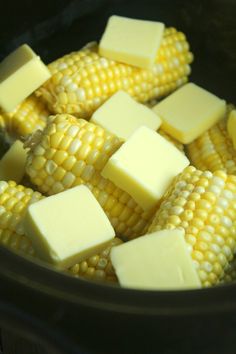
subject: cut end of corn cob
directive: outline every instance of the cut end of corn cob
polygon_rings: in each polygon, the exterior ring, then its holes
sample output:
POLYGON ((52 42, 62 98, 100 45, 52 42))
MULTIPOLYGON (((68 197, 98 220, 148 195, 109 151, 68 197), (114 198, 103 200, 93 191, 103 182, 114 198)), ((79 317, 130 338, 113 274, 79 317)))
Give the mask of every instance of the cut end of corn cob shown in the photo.
POLYGON ((227 112, 226 117, 204 133, 198 138, 191 143, 186 146, 186 152, 189 159, 192 165, 199 169, 204 171, 208 170, 213 172, 219 170, 223 170, 230 174, 236 174, 236 151, 234 148, 232 140, 229 135, 227 131, 227 121, 231 111, 233 110, 233 106, 229 104, 227 112))
POLYGON ((46 104, 34 95, 31 95, 26 99, 13 111, 9 113, 3 113, 0 116, 0 128, 3 133, 4 139, 10 143, 16 139, 20 139, 23 140, 27 135, 32 133, 38 129, 42 129, 46 126, 46 121, 50 113, 46 107, 46 104))
POLYGON ((44 194, 51 195, 60 192, 77 185, 84 184, 88 186, 106 213, 114 228, 118 234, 129 238, 133 238, 144 234, 154 213, 154 210, 144 212, 137 204, 130 195, 123 191, 108 180, 101 176, 101 171, 113 153, 120 147, 122 143, 120 139, 98 126, 83 119, 77 119, 71 115, 63 114, 49 117, 47 127, 41 132, 36 132, 26 144, 30 147, 26 167, 26 172, 30 178, 32 183, 44 194))
POLYGON ((178 176, 173 184, 169 189, 163 201, 158 210, 148 231, 150 233, 158 230, 180 228, 184 230, 185 234, 185 238, 194 263, 198 272, 202 285, 206 287, 219 283, 220 279, 224 276, 224 271, 233 257, 236 247, 236 176, 228 175, 223 171, 216 171, 213 173, 209 171, 202 172, 191 166, 185 169, 183 173, 178 176))
POLYGON ((96 44, 84 47, 80 51, 69 54, 51 63, 48 67, 52 75, 51 79, 36 92, 37 95, 42 97, 49 105, 50 110, 55 113, 67 113, 79 115, 80 117, 89 118, 93 112, 113 94, 121 89, 127 92, 138 101, 143 103, 155 98, 163 97, 174 90, 178 87, 187 82, 187 78, 191 70, 189 64, 193 61, 193 56, 189 49, 189 45, 184 34, 173 28, 169 28, 165 30, 161 46, 158 51, 155 63, 150 70, 142 69, 102 57, 98 53, 98 48, 96 44))

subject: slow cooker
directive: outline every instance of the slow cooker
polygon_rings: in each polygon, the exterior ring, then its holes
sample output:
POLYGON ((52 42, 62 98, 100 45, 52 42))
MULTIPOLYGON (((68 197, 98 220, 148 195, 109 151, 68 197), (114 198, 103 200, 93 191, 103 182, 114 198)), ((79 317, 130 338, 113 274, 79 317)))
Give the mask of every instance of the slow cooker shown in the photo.
MULTIPOLYGON (((236 354, 236 283, 207 289, 186 291, 142 291, 125 289, 115 285, 96 283, 62 274, 39 262, 30 261, 0 246, 0 323, 3 354, 94 354, 98 353, 107 354, 236 354)), ((191 80, 232 103, 236 103, 236 0, 113 0, 101 1, 95 0, 41 1, 36 4, 31 0, 19 2, 11 1, 1 5, 0 42, 0 53, 1 59, 19 44, 26 42, 47 62, 73 50, 78 49, 89 41, 99 40, 109 16, 115 14, 136 18, 161 21, 170 26, 174 26, 186 34, 195 57, 192 67, 191 80)))

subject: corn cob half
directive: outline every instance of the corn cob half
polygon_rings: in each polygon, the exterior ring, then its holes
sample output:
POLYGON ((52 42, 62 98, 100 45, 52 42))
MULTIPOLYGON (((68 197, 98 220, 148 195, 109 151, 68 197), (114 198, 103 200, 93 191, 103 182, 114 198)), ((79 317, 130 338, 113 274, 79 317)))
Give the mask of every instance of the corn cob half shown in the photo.
POLYGON ((88 186, 106 213, 114 228, 118 234, 132 238, 145 233, 153 215, 155 210, 144 211, 137 204, 130 195, 123 191, 108 180, 101 176, 101 171, 110 157, 121 145, 121 140, 102 128, 94 124, 82 119, 77 119, 71 115, 63 114, 49 117, 47 127, 41 132, 35 133, 26 145, 31 146, 26 165, 26 172, 30 178, 32 183, 43 193, 50 195, 57 193, 77 185, 84 184, 88 186))
POLYGON ((2 113, 0 116, 0 128, 3 133, 4 139, 10 143, 16 139, 22 139, 27 135, 32 133, 38 129, 42 129, 45 127, 47 118, 50 114, 44 102, 38 98, 34 95, 31 95, 22 102, 13 112, 7 113, 2 113))
MULTIPOLYGON (((44 197, 38 192, 33 191, 31 188, 27 188, 22 185, 18 185, 13 181, 6 182, 4 181, 0 181, 0 245, 3 245, 10 249, 25 255, 37 257, 30 240, 24 235, 24 228, 22 223, 25 212, 28 206, 33 203, 38 201, 44 197)), ((68 270, 69 273, 74 276, 87 278, 95 280, 100 280, 116 282, 117 281, 116 276, 110 261, 110 251, 112 247, 121 243, 122 241, 117 237, 112 240, 100 254, 95 255, 84 261, 75 265, 68 270)))
POLYGON ((153 232, 157 230, 166 229, 182 228, 185 232, 185 238, 194 263, 196 267, 203 286, 210 286, 218 283, 224 275, 224 271, 232 260, 236 249, 236 176, 228 175, 223 171, 217 171, 213 173, 209 171, 204 172, 196 169, 192 166, 188 166, 176 179, 174 184, 170 187, 153 220, 148 232, 153 232))
POLYGON ((138 101, 142 102, 146 102, 152 98, 161 97, 168 94, 181 85, 185 83, 190 72, 189 64, 193 61, 193 56, 189 49, 189 45, 183 33, 177 31, 173 28, 169 28, 165 30, 163 40, 156 59, 156 63, 151 70, 145 70, 118 62, 99 56, 98 51, 98 47, 96 43, 90 44, 78 51, 65 56, 49 64, 48 67, 52 75, 51 79, 47 83, 37 90, 37 95, 42 97, 49 105, 50 110, 55 113, 65 113, 76 114, 83 118, 89 118, 94 111, 106 100, 117 91, 121 89, 126 91, 138 101))
POLYGON ((195 167, 204 171, 208 170, 213 172, 219 170, 223 170, 230 174, 236 174, 236 151, 234 148, 232 140, 229 136, 227 130, 227 122, 229 115, 233 108, 234 107, 230 106, 228 108, 227 116, 191 143, 186 146, 186 152, 191 162, 195 167))

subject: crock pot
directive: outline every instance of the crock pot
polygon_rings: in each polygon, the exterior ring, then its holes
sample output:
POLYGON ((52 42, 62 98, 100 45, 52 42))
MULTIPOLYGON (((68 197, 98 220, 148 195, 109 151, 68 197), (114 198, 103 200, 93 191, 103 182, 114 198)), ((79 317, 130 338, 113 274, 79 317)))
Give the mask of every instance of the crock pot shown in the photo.
MULTIPOLYGON (((0 246, 0 325, 5 353, 23 354, 97 354, 173 354, 236 354, 236 283, 207 289, 186 291, 142 291, 123 289, 116 285, 94 283, 57 272, 38 261, 34 262, 15 254, 0 246)), ((11 25, 12 41, 6 36, 3 42, 1 55, 21 43, 22 39, 28 39, 28 43, 48 62, 93 40, 98 40, 103 31, 108 17, 112 14, 116 14, 130 17, 161 21, 170 26, 175 26, 186 34, 195 57, 192 69, 191 80, 232 103, 236 103, 236 0, 145 0, 114 0, 112 1, 68 1, 67 4, 75 3, 69 11, 55 17, 52 12, 42 27, 32 5, 32 11, 26 15, 38 21, 36 27, 31 23, 29 28, 19 36, 18 24, 22 19, 19 15, 11 25), (47 25, 50 20, 55 22, 55 26, 47 25), (68 20, 69 13, 72 17, 68 20)), ((58 4, 54 0, 55 12, 58 4)))

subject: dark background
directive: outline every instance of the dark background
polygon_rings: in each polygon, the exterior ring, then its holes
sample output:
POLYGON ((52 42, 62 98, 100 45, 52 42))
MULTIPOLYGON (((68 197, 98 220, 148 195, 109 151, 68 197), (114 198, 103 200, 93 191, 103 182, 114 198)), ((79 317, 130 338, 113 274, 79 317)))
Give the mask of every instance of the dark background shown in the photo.
MULTIPOLYGON (((236 0, 102 0, 17 0, 0 0, 0 59, 24 42, 28 43, 42 58, 47 63, 66 53, 78 49, 89 41, 98 40, 103 32, 107 19, 112 14, 118 14, 135 18, 164 21, 167 26, 175 26, 186 34, 195 57, 191 79, 206 88, 230 102, 236 103, 236 5, 236 0)), ((100 353, 123 354, 123 350, 118 350, 124 340, 128 354, 165 354, 236 354, 236 317, 234 313, 230 313, 200 316, 193 315, 187 318, 183 314, 182 319, 165 316, 158 318, 146 316, 133 318, 114 313, 97 318, 101 313, 90 308, 79 310, 66 302, 34 292, 25 285, 18 285, 12 280, 4 279, 4 269, 9 270, 10 266, 0 258, 0 316, 0 320, 4 325, 4 342, 9 354, 46 354, 40 348, 28 349, 22 337, 31 337, 31 332, 45 338, 49 325, 56 331, 58 337, 63 337, 62 346, 67 345, 63 334, 76 341, 78 332, 82 348, 90 347, 89 353, 95 353, 99 341, 100 353), (141 342, 142 336, 147 335, 151 330, 156 343, 146 343, 147 351, 132 347, 129 351, 129 338, 136 338, 138 343, 145 342, 145 338, 141 342), (12 337, 9 327, 21 334, 21 338, 12 337), (36 331, 38 323, 35 318, 40 319, 42 324, 40 330, 36 331), (30 318, 26 327, 28 312, 33 316, 34 321, 30 318), (115 334, 113 339, 111 322, 115 327, 115 334), (102 335, 107 334, 103 346, 102 335), (6 302, 9 307, 1 308, 6 302), (23 309, 21 316, 16 313, 23 309), (2 321, 4 315, 7 322, 2 321), (105 344, 109 342, 110 348, 105 344), (162 339, 160 333, 164 333, 162 339)), ((34 270, 35 282, 44 282, 40 270, 34 270)), ((231 304, 229 300, 233 290, 229 289, 221 307, 231 304)), ((108 292, 106 288, 101 290, 95 286, 94 291, 99 300, 103 291, 105 296, 108 292)), ((21 261, 16 265, 12 256, 11 270, 21 271, 21 261)), ((201 305, 196 294, 196 306, 201 313, 201 305)), ((181 303, 189 303, 189 296, 183 299, 180 294, 181 303)), ((77 354, 87 354, 88 350, 78 349, 77 354)), ((77 293, 78 299, 83 291, 82 287, 77 293)), ((150 302, 158 303, 154 295, 150 302)), ((57 279, 58 283, 64 283, 64 279, 57 279)), ((22 267, 22 276, 27 274, 22 267)), ((72 353, 65 350, 63 354, 72 353)), ((164 301, 161 297, 160 302, 164 301)))
POLYGON ((236 36, 235 11, 231 9, 236 0, 151 0, 147 1, 141 0, 42 0, 38 1, 28 0, 0 0, 0 11, 1 15, 0 28, 0 60, 20 44, 25 42, 32 46, 35 51, 40 54, 43 60, 47 63, 70 51, 78 49, 89 41, 98 40, 103 32, 108 17, 112 14, 124 15, 129 17, 163 21, 168 26, 175 26, 186 33, 195 56, 195 61, 193 65, 193 80, 232 102, 235 101, 236 79, 232 77, 231 72, 236 70, 236 53, 232 46, 236 36))

